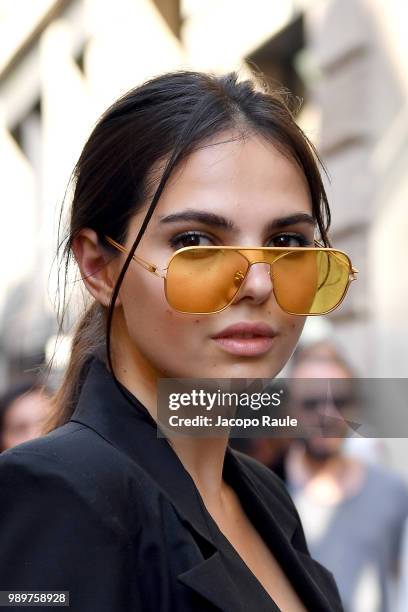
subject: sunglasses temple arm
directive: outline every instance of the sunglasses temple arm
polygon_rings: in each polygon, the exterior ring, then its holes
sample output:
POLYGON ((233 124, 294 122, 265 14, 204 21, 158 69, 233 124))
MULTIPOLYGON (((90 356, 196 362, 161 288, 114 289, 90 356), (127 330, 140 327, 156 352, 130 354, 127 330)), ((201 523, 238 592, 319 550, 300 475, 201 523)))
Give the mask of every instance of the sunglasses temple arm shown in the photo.
MULTIPOLYGON (((351 280, 355 280, 357 279, 358 269, 351 265, 351 270, 350 270, 352 277, 351 275, 351 280)), ((316 240, 315 239, 315 244, 319 247, 325 248, 323 244, 320 241, 316 240)), ((334 252, 334 256, 336 256, 335 254, 334 252)), ((340 258, 335 257, 338 259, 340 258)))
POLYGON ((143 267, 150 272, 161 278, 164 278, 166 269, 162 270, 158 268, 154 265, 139 257, 140 256, 133 255, 133 259, 143 267))
MULTIPOLYGON (((150 263, 145 260, 134 254, 131 258, 141 265, 147 270, 152 273, 161 278, 165 278, 166 269, 161 270, 155 265, 150 263)), ((124 247, 110 237, 106 236, 107 241, 117 249, 125 254, 128 252, 124 247)))
MULTIPOLYGON (((352 266, 351 261, 350 264, 350 281, 355 280, 357 279, 358 269, 352 266)), ((337 253, 333 253, 337 260, 344 265, 344 261, 335 254, 337 253)))

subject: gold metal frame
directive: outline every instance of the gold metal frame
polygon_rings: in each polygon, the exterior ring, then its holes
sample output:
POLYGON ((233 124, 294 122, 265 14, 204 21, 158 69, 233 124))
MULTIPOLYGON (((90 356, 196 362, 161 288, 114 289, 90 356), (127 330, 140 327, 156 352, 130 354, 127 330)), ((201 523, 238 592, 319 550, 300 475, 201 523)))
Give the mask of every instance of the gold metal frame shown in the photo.
MULTIPOLYGON (((349 257, 345 252, 337 249, 325 247, 319 242, 315 240, 316 247, 265 247, 207 246, 199 247, 193 246, 180 248, 172 254, 165 269, 161 268, 153 264, 134 254, 131 258, 141 265, 148 271, 163 279, 166 298, 170 306, 167 294, 167 271, 173 258, 182 252, 199 248, 201 249, 210 250, 214 249, 233 250, 240 252, 249 264, 247 275, 251 266, 256 263, 269 263, 262 260, 250 260, 245 254, 246 251, 263 251, 268 250, 282 252, 282 256, 277 256, 273 263, 268 264, 271 266, 281 257, 285 256, 289 252, 303 250, 323 251, 332 253, 343 265, 344 261, 340 258, 336 257, 337 252, 344 255, 349 263, 349 275, 348 282, 344 290, 342 297, 334 307, 322 313, 296 313, 288 311, 281 306, 277 297, 274 292, 275 298, 280 307, 288 314, 300 316, 318 316, 326 314, 336 309, 343 301, 348 291, 351 282, 357 279, 358 270, 353 266, 349 257)), ((192 312, 175 309, 176 311, 184 314, 205 315, 221 312, 231 305, 239 292, 242 285, 242 283, 229 303, 219 310, 208 312, 192 312)), ((104 236, 108 243, 124 254, 128 253, 128 250, 120 244, 108 236, 104 236)))

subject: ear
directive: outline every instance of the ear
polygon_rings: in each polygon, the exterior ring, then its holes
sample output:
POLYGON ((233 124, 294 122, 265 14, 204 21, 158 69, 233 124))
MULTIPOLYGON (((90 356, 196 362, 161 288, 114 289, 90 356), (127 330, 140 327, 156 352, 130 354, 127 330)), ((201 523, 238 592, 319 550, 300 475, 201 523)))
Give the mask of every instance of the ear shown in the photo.
MULTIPOLYGON (((115 283, 117 266, 116 257, 112 262, 106 253, 106 251, 101 245, 96 232, 89 228, 82 228, 74 238, 72 244, 72 249, 76 260, 80 270, 82 279, 86 287, 93 297, 104 306, 108 308, 115 283)), ((115 303, 115 307, 120 305, 120 299, 118 295, 115 303)))

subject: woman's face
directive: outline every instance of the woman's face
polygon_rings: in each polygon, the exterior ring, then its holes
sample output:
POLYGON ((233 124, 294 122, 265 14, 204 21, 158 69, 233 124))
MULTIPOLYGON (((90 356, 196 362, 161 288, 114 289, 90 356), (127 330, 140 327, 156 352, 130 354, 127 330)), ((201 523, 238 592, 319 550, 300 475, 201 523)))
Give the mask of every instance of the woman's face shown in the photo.
MULTIPOLYGON (((220 135, 190 155, 168 182, 135 254, 164 269, 171 255, 181 247, 202 245, 277 246, 313 246, 314 226, 310 197, 305 177, 295 164, 278 152, 274 146, 261 137, 253 135, 231 142, 223 142, 233 135, 229 132, 220 135), (289 219, 302 214, 304 219, 289 219)), ((205 315, 182 314, 171 308, 165 299, 164 280, 155 276, 135 262, 131 262, 119 293, 121 307, 116 309, 115 317, 123 315, 121 328, 126 330, 126 339, 121 336, 121 349, 126 341, 127 353, 139 362, 148 363, 161 377, 224 378, 267 378, 275 376, 283 367, 293 352, 305 322, 305 317, 286 314, 278 305, 274 296, 268 263, 254 264, 231 305, 220 313, 205 315), (222 340, 213 338, 226 328, 237 323, 260 323, 269 326, 273 339, 230 338, 222 340)), ((146 213, 145 207, 131 221, 125 246, 131 248, 146 213)), ((120 254, 115 265, 122 265, 127 255, 120 254)))

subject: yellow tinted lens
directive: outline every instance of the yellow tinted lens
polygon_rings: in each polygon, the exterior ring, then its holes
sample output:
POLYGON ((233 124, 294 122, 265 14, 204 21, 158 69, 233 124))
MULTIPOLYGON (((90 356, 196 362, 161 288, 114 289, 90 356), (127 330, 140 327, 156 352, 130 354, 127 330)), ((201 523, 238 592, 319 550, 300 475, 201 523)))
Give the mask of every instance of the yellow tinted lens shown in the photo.
POLYGON ((214 248, 198 247, 177 253, 170 262, 167 273, 166 282, 166 294, 169 304, 175 309, 182 312, 201 313, 217 312, 226 306, 235 296, 245 276, 249 265, 246 259, 237 251, 214 248))
POLYGON ((335 308, 341 301, 348 285, 350 268, 348 258, 339 251, 307 250, 291 251, 275 261, 272 267, 272 274, 275 297, 280 306, 287 312, 297 314, 323 314, 335 308))

